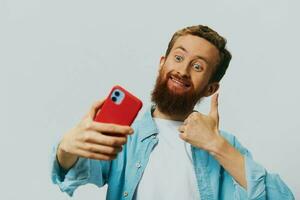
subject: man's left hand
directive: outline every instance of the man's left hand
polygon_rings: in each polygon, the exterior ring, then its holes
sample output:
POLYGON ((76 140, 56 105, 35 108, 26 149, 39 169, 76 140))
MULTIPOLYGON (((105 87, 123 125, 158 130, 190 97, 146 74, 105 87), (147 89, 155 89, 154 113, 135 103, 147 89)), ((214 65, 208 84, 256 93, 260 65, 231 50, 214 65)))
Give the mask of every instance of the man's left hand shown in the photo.
POLYGON ((184 122, 178 129, 181 133, 180 132, 180 137, 187 142, 197 147, 213 153, 218 143, 222 138, 219 133, 219 124, 218 101, 218 92, 212 96, 211 101, 211 107, 210 112, 207 116, 198 112, 194 112, 189 115, 184 122))

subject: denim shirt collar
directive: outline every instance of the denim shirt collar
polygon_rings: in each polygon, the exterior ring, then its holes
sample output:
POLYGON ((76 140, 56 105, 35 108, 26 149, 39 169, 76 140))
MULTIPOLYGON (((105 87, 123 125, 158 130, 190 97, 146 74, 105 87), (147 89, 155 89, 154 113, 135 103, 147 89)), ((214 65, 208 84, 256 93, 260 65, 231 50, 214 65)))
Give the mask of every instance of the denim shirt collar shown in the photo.
MULTIPOLYGON (((158 130, 156 125, 153 119, 152 113, 153 113, 156 107, 156 105, 154 104, 150 106, 149 106, 144 114, 140 120, 141 124, 143 124, 142 130, 143 128, 143 130, 139 136, 139 141, 143 141, 147 138, 153 135, 157 135, 158 134, 158 130)), ((197 110, 193 110, 193 112, 198 112, 197 110)))
POLYGON ((143 124, 143 127, 140 127, 144 130, 140 132, 139 133, 139 141, 141 141, 141 142, 153 135, 157 135, 158 134, 158 130, 156 125, 153 119, 152 114, 155 109, 156 106, 154 105, 152 105, 148 107, 147 110, 142 117, 139 124, 143 124))

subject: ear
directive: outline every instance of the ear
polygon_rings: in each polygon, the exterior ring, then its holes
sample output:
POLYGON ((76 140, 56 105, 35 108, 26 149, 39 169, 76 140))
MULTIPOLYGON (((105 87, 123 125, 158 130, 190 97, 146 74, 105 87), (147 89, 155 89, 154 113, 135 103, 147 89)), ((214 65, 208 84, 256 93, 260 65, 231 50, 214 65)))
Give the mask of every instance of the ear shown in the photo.
POLYGON ((208 84, 204 94, 205 98, 206 97, 210 96, 216 92, 219 88, 220 87, 219 82, 213 82, 208 84))
POLYGON ((164 64, 166 59, 165 60, 165 56, 161 56, 160 61, 160 65, 159 69, 161 69, 164 64))

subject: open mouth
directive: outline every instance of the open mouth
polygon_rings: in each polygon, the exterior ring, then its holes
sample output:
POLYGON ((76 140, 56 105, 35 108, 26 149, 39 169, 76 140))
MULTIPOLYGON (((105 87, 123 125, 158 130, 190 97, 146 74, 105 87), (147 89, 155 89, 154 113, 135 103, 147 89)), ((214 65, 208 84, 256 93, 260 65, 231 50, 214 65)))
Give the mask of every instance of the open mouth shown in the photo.
POLYGON ((181 79, 179 79, 174 76, 170 76, 171 81, 182 87, 187 88, 188 88, 192 85, 186 81, 185 81, 181 79))

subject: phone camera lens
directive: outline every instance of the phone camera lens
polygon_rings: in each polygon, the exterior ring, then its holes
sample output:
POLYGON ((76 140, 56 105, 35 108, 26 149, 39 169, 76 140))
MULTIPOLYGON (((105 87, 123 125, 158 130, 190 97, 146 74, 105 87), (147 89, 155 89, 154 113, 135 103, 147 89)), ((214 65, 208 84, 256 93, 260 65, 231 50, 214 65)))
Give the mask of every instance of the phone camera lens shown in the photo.
POLYGON ((112 97, 112 101, 115 102, 117 101, 117 98, 116 97, 112 97))
POLYGON ((121 93, 117 91, 116 90, 114 94, 118 97, 120 94, 121 93))

